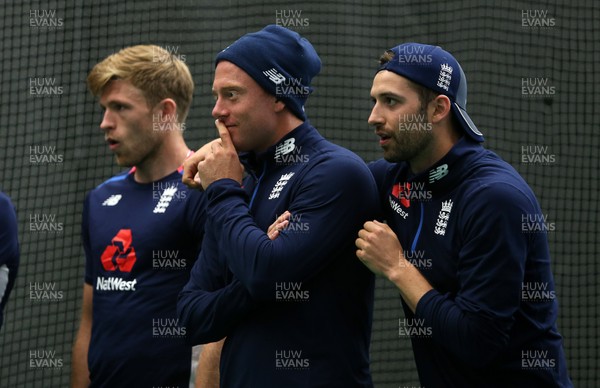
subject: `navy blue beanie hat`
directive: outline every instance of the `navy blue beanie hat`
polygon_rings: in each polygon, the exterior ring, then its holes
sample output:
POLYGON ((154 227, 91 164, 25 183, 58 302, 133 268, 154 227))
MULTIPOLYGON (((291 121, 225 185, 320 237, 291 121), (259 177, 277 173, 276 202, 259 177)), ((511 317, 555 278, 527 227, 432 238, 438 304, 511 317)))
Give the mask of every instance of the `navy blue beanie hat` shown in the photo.
POLYGON ((467 84, 465 75, 458 61, 448 52, 437 46, 414 43, 405 43, 390 49, 394 54, 394 58, 380 66, 378 71, 386 70, 391 71, 433 91, 447 96, 452 103, 451 108, 465 134, 477 142, 483 142, 484 138, 467 113, 466 109, 467 99, 467 84))
POLYGON ((269 93, 282 100, 291 112, 304 121, 306 117, 304 106, 309 95, 314 90, 310 85, 312 78, 318 74, 321 68, 321 60, 310 42, 295 32, 277 25, 268 25, 260 31, 246 34, 219 53, 216 58, 215 65, 222 61, 229 61, 242 69, 269 93))

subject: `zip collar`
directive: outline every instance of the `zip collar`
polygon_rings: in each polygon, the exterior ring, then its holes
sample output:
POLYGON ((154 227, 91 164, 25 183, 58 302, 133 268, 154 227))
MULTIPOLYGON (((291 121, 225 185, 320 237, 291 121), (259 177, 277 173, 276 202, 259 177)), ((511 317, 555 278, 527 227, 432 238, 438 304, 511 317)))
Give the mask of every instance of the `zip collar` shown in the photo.
POLYGON ((408 163, 404 163, 404 173, 400 172, 398 181, 410 183, 412 185, 417 182, 421 187, 434 195, 441 195, 452 190, 469 174, 471 161, 473 157, 482 157, 485 149, 478 143, 464 137, 462 137, 451 149, 448 153, 432 166, 422 172, 415 174, 410 173, 408 163), (404 180, 401 176, 405 176, 404 180))
POLYGON ((315 128, 307 121, 306 121, 285 135, 275 144, 270 147, 265 151, 261 153, 249 152, 243 152, 239 153, 240 160, 248 172, 256 178, 258 175, 262 175, 264 169, 270 166, 277 164, 281 159, 284 156, 298 150, 298 147, 303 147, 315 141, 321 140, 322 138, 315 128))

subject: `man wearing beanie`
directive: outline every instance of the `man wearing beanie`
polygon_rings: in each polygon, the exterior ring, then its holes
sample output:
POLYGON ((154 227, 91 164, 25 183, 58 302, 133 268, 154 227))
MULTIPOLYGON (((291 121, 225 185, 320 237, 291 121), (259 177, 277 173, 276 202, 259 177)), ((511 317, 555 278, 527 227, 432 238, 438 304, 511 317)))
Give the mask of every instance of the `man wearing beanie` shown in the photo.
POLYGON ((483 136, 466 113, 467 86, 464 73, 454 57, 439 47, 407 42, 390 50, 383 55, 371 89, 374 106, 368 121, 379 137, 384 159, 370 165, 378 186, 387 224, 376 221, 366 222, 356 241, 357 255, 373 272, 383 275, 396 285, 403 300, 405 319, 400 320, 400 334, 411 338, 420 381, 425 387, 571 387, 560 335, 556 323, 558 309, 549 254, 547 231, 537 199, 526 183, 509 164, 481 146, 483 136))
POLYGON ((355 258, 354 239, 364 222, 378 215, 377 190, 372 176, 364 162, 354 154, 325 140, 307 120, 304 105, 312 89, 310 80, 320 72, 321 62, 312 45, 298 34, 279 26, 270 25, 260 31, 245 35, 217 55, 213 91, 216 102, 212 113, 221 138, 200 149, 185 165, 184 182, 193 187, 203 186, 208 199, 206 232, 201 254, 178 301, 179 316, 194 344, 212 342, 226 337, 221 356, 221 387, 373 387, 368 364, 373 301, 374 276, 355 258), (275 224, 279 229, 267 230, 287 210, 287 221, 275 224))

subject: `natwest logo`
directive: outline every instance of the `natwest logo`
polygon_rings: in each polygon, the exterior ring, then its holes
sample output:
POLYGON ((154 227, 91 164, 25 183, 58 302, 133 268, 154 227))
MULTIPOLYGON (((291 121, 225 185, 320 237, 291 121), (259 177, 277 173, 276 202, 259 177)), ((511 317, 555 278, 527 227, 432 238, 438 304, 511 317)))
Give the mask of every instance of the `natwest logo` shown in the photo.
POLYGON ((397 183, 392 188, 392 194, 395 198, 399 199, 401 204, 406 208, 410 207, 410 193, 411 183, 407 182, 405 184, 397 183))
POLYGON ((103 268, 107 271, 116 271, 117 269, 122 272, 130 272, 132 269, 136 261, 136 256, 135 251, 132 245, 132 234, 130 229, 121 229, 112 240, 112 245, 108 245, 101 256, 101 261, 103 268))
POLYGON ((99 277, 97 279, 96 288, 97 290, 108 291, 136 291, 135 286, 137 282, 137 278, 131 281, 126 281, 121 278, 111 277, 107 278, 99 277))

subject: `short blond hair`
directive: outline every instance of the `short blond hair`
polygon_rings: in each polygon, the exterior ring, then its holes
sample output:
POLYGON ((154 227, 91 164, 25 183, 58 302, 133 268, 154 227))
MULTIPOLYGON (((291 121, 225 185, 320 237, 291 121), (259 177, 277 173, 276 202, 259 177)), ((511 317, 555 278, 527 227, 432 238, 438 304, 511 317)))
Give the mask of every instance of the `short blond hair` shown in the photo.
POLYGON ((184 122, 189 111, 193 95, 194 85, 191 74, 187 66, 181 59, 159 46, 153 45, 138 45, 125 48, 109 56, 95 65, 88 75, 87 80, 87 86, 94 96, 99 97, 111 80, 118 79, 129 81, 134 86, 142 91, 149 106, 153 106, 165 98, 172 98, 177 104, 178 122, 184 122))

